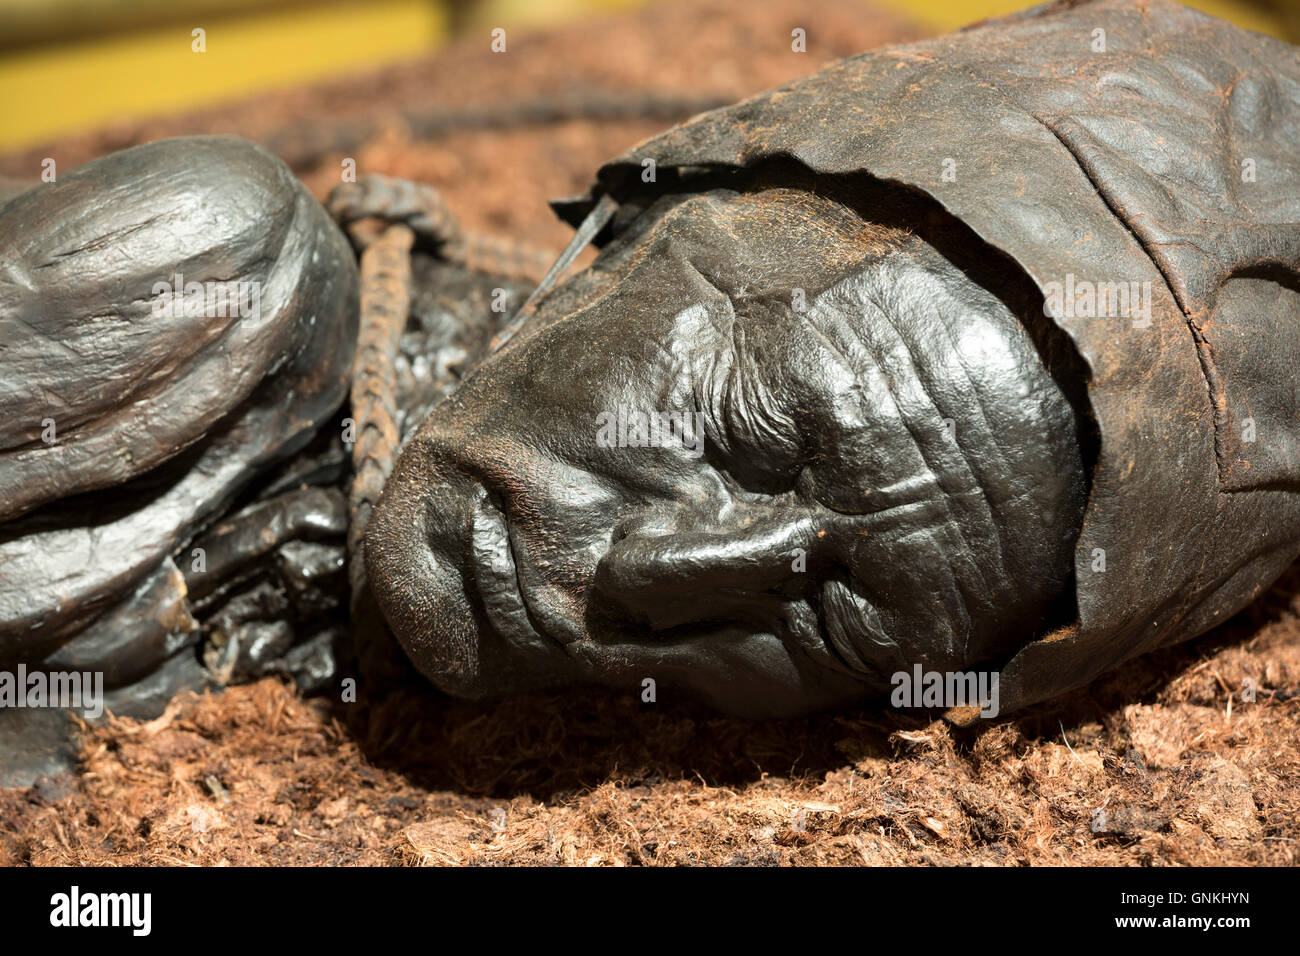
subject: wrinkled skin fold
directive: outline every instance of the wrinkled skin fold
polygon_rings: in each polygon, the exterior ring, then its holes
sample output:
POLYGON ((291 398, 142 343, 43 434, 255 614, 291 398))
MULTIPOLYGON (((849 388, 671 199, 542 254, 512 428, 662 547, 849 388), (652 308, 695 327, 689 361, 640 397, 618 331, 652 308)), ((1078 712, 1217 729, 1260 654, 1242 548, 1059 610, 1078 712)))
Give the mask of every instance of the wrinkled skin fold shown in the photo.
POLYGON ((603 166, 586 195, 554 204, 570 224, 615 205, 597 265, 543 298, 535 324, 489 359, 406 447, 367 547, 382 609, 417 667, 451 692, 483 695, 589 680, 631 691, 655 677, 740 713, 787 714, 874 694, 891 669, 997 668, 1004 712, 1077 688, 1136 655, 1201 634, 1251 602, 1300 554, 1300 203, 1300 58, 1294 48, 1163 0, 1074 0, 1046 5, 933 40, 853 56, 807 78, 672 128, 603 166), (597 417, 623 408, 700 414, 703 455, 666 447, 604 447, 593 440, 597 417), (1076 281, 1138 290, 1140 312, 1079 310, 1051 293, 1076 281), (853 217, 906 234, 855 237, 853 217))
POLYGON ((305 446, 343 401, 356 337, 358 284, 354 257, 344 236, 285 165, 254 144, 227 137, 197 137, 157 142, 112 154, 9 198, 0 208, 0 409, 0 666, 49 658, 133 679, 179 649, 196 626, 185 606, 188 589, 176 565, 192 571, 190 554, 173 564, 171 558, 252 484, 305 446), (208 289, 247 292, 239 307, 208 301, 208 289), (200 295, 166 299, 160 288, 194 284, 200 295))
POLYGON ((915 234, 866 220, 842 202, 807 190, 759 184, 664 197, 642 213, 586 272, 548 298, 529 330, 487 359, 407 444, 366 538, 372 581, 389 621, 421 670, 450 692, 477 696, 582 681, 633 691, 648 677, 737 713, 790 714, 879 693, 915 661, 942 670, 996 662, 1055 618, 1071 583, 1073 546, 1085 498, 1085 469, 1073 410, 1021 321, 1006 305, 915 234), (618 442, 618 410, 678 413, 687 431, 647 448, 618 442))

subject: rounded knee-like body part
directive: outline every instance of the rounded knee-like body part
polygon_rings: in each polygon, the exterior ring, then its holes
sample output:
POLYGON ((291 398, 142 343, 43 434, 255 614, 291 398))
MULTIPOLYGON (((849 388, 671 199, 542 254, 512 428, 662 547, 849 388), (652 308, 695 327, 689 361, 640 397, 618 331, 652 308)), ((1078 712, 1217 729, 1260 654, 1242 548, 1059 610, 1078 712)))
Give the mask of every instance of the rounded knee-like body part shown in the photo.
POLYGON ((36 662, 136 590, 258 475, 306 443, 345 398, 357 323, 357 266, 344 236, 281 161, 250 143, 222 136, 163 141, 113 154, 11 198, 0 210, 0 332, 5 370, 0 390, 0 598, 0 660, 36 662))

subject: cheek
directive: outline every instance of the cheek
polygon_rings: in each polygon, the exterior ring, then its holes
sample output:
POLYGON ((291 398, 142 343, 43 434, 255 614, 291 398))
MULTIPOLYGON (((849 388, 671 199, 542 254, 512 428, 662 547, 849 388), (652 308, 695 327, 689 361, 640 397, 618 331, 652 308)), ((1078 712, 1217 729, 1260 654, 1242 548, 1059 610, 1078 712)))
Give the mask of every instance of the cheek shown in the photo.
POLYGON ((553 583, 580 589, 586 588, 600 559, 608 550, 612 532, 624 507, 623 497, 614 489, 585 472, 555 464, 547 470, 543 483, 521 487, 503 505, 510 525, 526 544, 530 564, 553 583))

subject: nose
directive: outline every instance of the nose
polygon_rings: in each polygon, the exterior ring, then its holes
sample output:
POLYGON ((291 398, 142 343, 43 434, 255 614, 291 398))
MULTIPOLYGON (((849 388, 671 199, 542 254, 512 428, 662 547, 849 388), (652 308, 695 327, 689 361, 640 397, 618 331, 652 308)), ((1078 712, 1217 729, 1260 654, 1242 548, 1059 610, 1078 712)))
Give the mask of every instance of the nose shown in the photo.
POLYGON ((630 523, 597 565, 594 586, 599 597, 630 612, 657 631, 690 622, 766 614, 772 604, 787 600, 814 586, 812 570, 826 559, 827 527, 807 510, 783 510, 774 514, 767 508, 760 514, 730 513, 725 523, 702 524, 685 530, 670 531, 661 523, 647 520, 630 523))
POLYGON ((479 697, 490 674, 492 648, 483 646, 474 622, 474 611, 463 587, 473 482, 452 466, 427 441, 413 441, 399 459, 367 526, 364 549, 370 588, 395 637, 419 669, 446 692, 479 697))

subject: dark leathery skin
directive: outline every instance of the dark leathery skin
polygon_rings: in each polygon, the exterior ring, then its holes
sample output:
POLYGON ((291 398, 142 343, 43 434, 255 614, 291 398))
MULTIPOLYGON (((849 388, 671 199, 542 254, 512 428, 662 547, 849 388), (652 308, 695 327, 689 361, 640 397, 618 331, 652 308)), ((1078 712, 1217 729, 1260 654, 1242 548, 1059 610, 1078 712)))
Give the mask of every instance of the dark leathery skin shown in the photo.
POLYGON ((185 575, 188 594, 193 601, 202 601, 212 593, 219 582, 227 581, 246 565, 263 558, 283 542, 341 539, 347 530, 347 511, 342 497, 335 489, 308 487, 288 491, 269 499, 257 502, 216 524, 194 543, 205 551, 206 567, 202 573, 191 571, 185 575))
POLYGON ((6 522, 0 526, 0 659, 37 662, 137 587, 257 477, 305 445, 343 400, 356 335, 357 267, 344 236, 283 164, 254 145, 231 138, 203 137, 159 142, 108 156, 15 198, 0 212, 0 311, 6 366, 2 389, 6 417, 0 425, 0 478, 6 522), (170 283, 177 272, 188 282, 259 282, 260 313, 253 322, 240 317, 158 315, 153 284, 170 283), (56 441, 41 441, 43 419, 56 421, 56 441))
MULTIPOLYGON (((861 55, 735 106, 705 114, 639 145, 601 170, 588 196, 556 206, 574 226, 607 196, 622 206, 600 240, 611 243, 598 266, 553 291, 526 332, 489 359, 407 446, 373 521, 367 548, 379 601, 411 657, 433 679, 454 692, 482 695, 588 678, 633 690, 641 678, 668 675, 716 704, 748 712, 787 713, 874 690, 891 665, 999 669, 1004 712, 1067 690, 1146 650, 1200 634, 1256 597, 1300 552, 1300 437, 1295 355, 1300 354, 1300 59, 1293 48, 1164 1, 1087 0, 1044 6, 934 40, 861 55), (861 217, 916 230, 951 263, 963 256, 1034 290, 1038 302, 1013 309, 1044 355, 1072 350, 1087 407, 1073 401, 1069 376, 1052 374, 1075 417, 1044 426, 1047 444, 1065 455, 1070 438, 1089 475, 1084 518, 1042 487, 1041 528, 1011 523, 996 549, 969 521, 961 486, 943 487, 944 521, 904 494, 892 497, 921 511, 873 534, 882 549, 843 579, 829 562, 819 600, 794 601, 786 584, 751 560, 754 539, 774 555, 820 530, 833 538, 864 514, 863 489, 822 475, 830 468, 898 468, 929 436, 889 432, 887 395, 867 377, 856 387, 875 398, 855 421, 873 441, 794 442, 789 424, 763 421, 777 399, 756 387, 731 403, 753 417, 705 441, 715 483, 700 486, 702 466, 615 450, 594 462, 590 420, 602 402, 660 409, 678 396, 661 371, 734 349, 735 326, 684 318, 714 295, 744 294, 717 282, 736 231, 642 242, 674 193, 703 195, 730 176, 738 185, 800 169, 818 184, 861 184, 863 200, 845 200, 861 217), (1066 277, 1149 288, 1150 322, 1072 314, 1042 301, 1066 277), (801 507, 815 497, 841 517, 802 526, 756 519, 744 510, 801 507), (1038 568, 988 637, 985 609, 998 608, 1008 568, 1038 568), (791 650, 816 613, 839 660, 791 650), (656 574, 619 568, 619 552, 639 553, 656 574), (665 275, 653 284, 635 280, 658 258, 665 275), (716 530, 724 513, 754 532, 716 530), (1067 568, 1031 555, 1059 554, 1068 540, 1067 568), (726 584, 699 598, 720 564, 726 584), (853 685, 834 664, 875 677, 853 685)), ((988 442, 965 462, 998 513, 1001 489, 980 474, 999 459, 988 442)), ((986 409, 995 431, 1025 423, 1023 403, 1010 395, 986 409)), ((789 217, 771 224, 763 253, 798 257, 789 217)), ((957 357, 939 351, 919 379, 958 386, 957 357)), ((986 351, 994 364, 1028 354, 1001 346, 986 351)), ((870 341, 887 328, 868 318, 854 333, 870 341)), ((797 349, 756 363, 771 374, 797 349)), ((1018 470, 1027 476, 1047 461, 1031 453, 1018 470)), ((863 289, 847 263, 838 281, 863 289)), ((780 379, 802 395, 809 379, 780 379)), ((766 280, 753 268, 742 286, 766 280)))
POLYGON ((856 56, 782 89, 700 117, 647 142, 602 169, 591 196, 558 207, 575 224, 605 191, 644 204, 640 157, 655 157, 663 184, 693 169, 751 169, 776 159, 796 162, 820 175, 866 175, 950 216, 992 253, 1006 255, 1041 288, 1072 275, 1089 281, 1150 283, 1151 322, 1054 314, 1089 368, 1089 401, 1101 436, 1089 503, 1076 552, 1078 625, 1027 645, 1001 669, 1001 706, 1006 711, 1081 685, 1133 656, 1204 632, 1256 598, 1300 553, 1300 412, 1295 356, 1300 353, 1300 60, 1295 47, 1162 0, 1051 4, 926 42, 856 56), (1105 31, 1106 52, 1092 49, 1098 29, 1105 31), (955 162, 955 180, 943 179, 947 160, 955 162))
MULTIPOLYGON (((197 434, 210 425, 208 434, 152 470, 121 485, 51 502, 0 528, 0 545, 14 554, 25 536, 29 556, 40 557, 42 542, 72 542, 57 558, 76 559, 78 543, 99 538, 97 548, 49 591, 70 600, 88 582, 93 601, 62 621, 63 634, 42 624, 23 641, 0 644, 0 661, 59 671, 102 672, 109 711, 142 718, 156 717, 174 693, 277 673, 290 676, 305 693, 326 689, 353 654, 348 628, 345 537, 350 520, 346 500, 347 454, 340 412, 268 457, 256 454, 297 426, 293 409, 303 410, 288 368, 270 374, 260 395, 277 398, 270 414, 249 413, 258 403, 251 399, 217 422, 192 421, 197 434), (160 562, 131 588, 133 575, 161 553, 160 562), (199 492, 222 487, 228 492, 207 500, 199 492), (162 515, 176 524, 154 523, 162 515)), ((416 299, 396 357, 397 423, 404 432, 457 383, 462 369, 478 360, 507 314, 493 309, 504 290, 507 304, 523 301, 527 287, 440 261, 421 251, 414 253, 416 299)), ((321 295, 341 289, 345 292, 325 321, 355 326, 354 266, 337 230, 322 216, 312 215, 326 254, 312 261, 324 268, 338 255, 339 275, 318 277, 321 295)), ((38 730, 0 713, 0 751, 17 755, 0 769, 0 785, 27 783, 45 769, 38 730)), ((263 222, 246 235, 273 235, 286 212, 282 202, 246 211, 263 222)), ((225 199, 238 201, 247 171, 236 161, 224 186, 225 199)), ((320 371, 346 372, 346 353, 325 356, 320 371)), ((112 186, 119 164, 96 166, 98 185, 112 186)), ((310 342, 313 333, 337 344, 338 338, 315 326, 306 353, 320 355, 321 342, 310 342)), ((229 144, 234 156, 265 162, 245 144, 229 144)), ((125 219, 145 212, 127 203, 117 211, 125 219)), ((165 176, 174 151, 153 172, 165 176)), ((318 300, 305 295, 297 305, 311 309, 318 300)), ((85 213, 69 205, 64 218, 85 213)), ((10 579, 15 593, 28 582, 10 579)), ((215 252, 232 259, 238 248, 215 252)))
POLYGON ((367 558, 379 603, 417 665, 445 690, 477 696, 579 680, 629 688, 648 675, 738 712, 790 713, 878 692, 911 660, 952 667, 1010 652, 1009 641, 1044 624, 1068 584, 1085 483, 1072 410, 1015 314, 916 236, 865 221, 836 201, 788 188, 669 197, 642 215, 585 273, 544 303, 529 331, 484 361, 406 445, 367 535, 367 558), (620 406, 701 410, 706 453, 696 460, 674 448, 601 448, 595 442, 597 414, 620 406), (807 572, 792 569, 796 547, 807 553, 807 572), (804 312, 791 307, 795 287, 807 296, 804 312))
POLYGON ((41 663, 49 671, 76 672, 102 672, 105 688, 120 688, 141 679, 161 663, 199 640, 199 625, 192 615, 184 578, 174 562, 169 558, 126 599, 98 618, 41 663))

